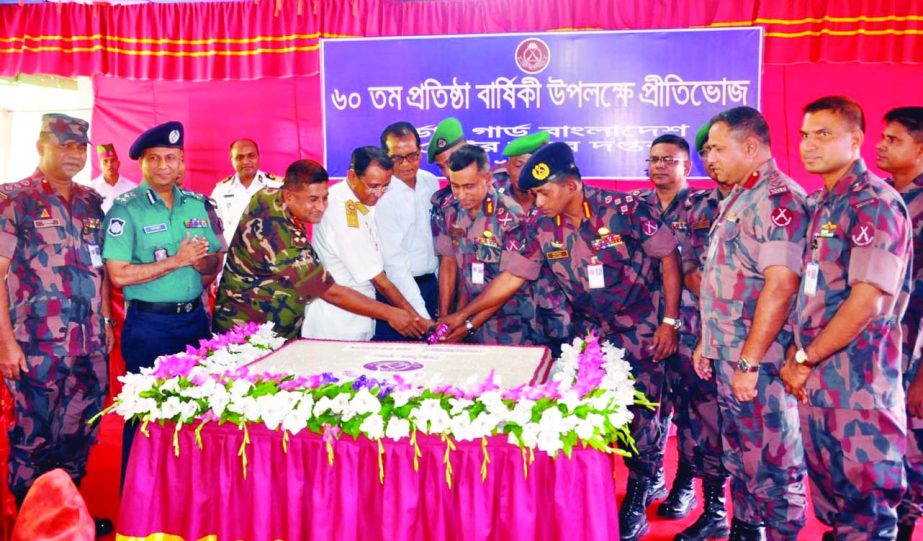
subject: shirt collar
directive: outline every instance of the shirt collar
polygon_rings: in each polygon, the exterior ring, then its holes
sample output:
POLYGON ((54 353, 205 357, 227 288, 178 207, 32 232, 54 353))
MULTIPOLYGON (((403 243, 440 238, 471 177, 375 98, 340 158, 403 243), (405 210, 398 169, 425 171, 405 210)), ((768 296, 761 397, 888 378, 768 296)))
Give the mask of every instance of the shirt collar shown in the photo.
MULTIPOLYGON (((162 199, 158 193, 144 180, 138 185, 141 189, 150 205, 155 205, 158 201, 162 202, 162 199)), ((185 193, 174 184, 172 188, 173 190, 173 194, 174 202, 182 205, 186 197, 185 193)))
POLYGON ((835 184, 831 190, 827 190, 826 185, 823 190, 824 194, 842 195, 851 190, 858 191, 867 183, 868 177, 868 172, 867 167, 863 159, 859 157, 847 171, 835 184))

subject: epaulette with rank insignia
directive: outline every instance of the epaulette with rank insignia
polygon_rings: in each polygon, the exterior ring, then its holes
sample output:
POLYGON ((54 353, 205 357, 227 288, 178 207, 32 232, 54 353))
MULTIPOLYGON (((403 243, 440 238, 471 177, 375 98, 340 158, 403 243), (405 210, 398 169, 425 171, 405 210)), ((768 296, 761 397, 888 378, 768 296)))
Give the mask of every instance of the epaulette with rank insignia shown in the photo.
POLYGON ((198 192, 182 189, 180 191, 184 196, 191 197, 203 202, 207 199, 210 200, 210 198, 198 192))
POLYGON ((277 176, 270 173, 265 173, 266 178, 270 180, 277 181, 279 181, 277 176))
POLYGON ((89 197, 93 200, 95 200, 100 203, 104 200, 104 197, 98 193, 95 189, 75 183, 74 182, 74 187, 77 188, 78 192, 81 192, 89 197))
POLYGON ((222 184, 228 182, 230 182, 234 177, 234 175, 229 175, 229 176, 217 182, 216 185, 218 184, 222 184))
POLYGON ((114 199, 113 204, 126 204, 136 198, 140 192, 140 188, 134 188, 118 196, 114 199))

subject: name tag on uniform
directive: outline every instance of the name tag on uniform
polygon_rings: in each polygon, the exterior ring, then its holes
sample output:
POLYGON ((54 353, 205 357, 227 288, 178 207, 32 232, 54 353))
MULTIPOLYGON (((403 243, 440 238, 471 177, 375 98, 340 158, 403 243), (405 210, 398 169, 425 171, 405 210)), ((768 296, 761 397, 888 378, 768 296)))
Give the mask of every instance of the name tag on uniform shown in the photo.
POLYGON ((160 224, 145 226, 143 230, 145 234, 150 234, 167 231, 167 223, 162 223, 160 224))
POLYGON ((53 219, 42 219, 34 221, 34 227, 38 229, 39 228, 60 227, 64 224, 58 219, 51 218, 53 219))
POLYGON ((813 262, 806 265, 804 276, 804 293, 808 296, 814 296, 817 292, 819 269, 818 263, 813 262))
POLYGON ((472 284, 477 285, 484 285, 484 262, 472 262, 472 284))
POLYGON ((88 244, 88 249, 91 260, 91 265, 96 268, 103 267, 103 259, 102 261, 100 246, 97 244, 88 244))
POLYGON ((590 289, 597 289, 605 287, 605 280, 603 268, 603 265, 599 264, 591 264, 587 266, 589 285, 590 289))
POLYGON ((548 252, 546 255, 547 259, 550 260, 564 259, 569 258, 569 251, 565 249, 563 250, 559 250, 548 252))

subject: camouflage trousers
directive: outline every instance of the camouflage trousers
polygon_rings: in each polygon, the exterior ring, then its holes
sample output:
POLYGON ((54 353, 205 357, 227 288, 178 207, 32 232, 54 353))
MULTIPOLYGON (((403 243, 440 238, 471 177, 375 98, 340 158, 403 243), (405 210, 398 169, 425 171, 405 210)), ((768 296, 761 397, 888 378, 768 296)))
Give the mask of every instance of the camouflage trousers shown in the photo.
POLYGON ((108 366, 106 357, 100 353, 88 356, 68 357, 26 355, 26 361, 29 372, 20 374, 20 379, 7 383, 14 397, 16 423, 9 433, 10 447, 10 489, 20 504, 37 476, 57 468, 63 468, 78 485, 84 475, 91 447, 95 440, 98 424, 90 425, 86 422, 101 410, 108 392, 108 366))
POLYGON ((696 477, 720 482, 727 478, 728 474, 722 463, 722 446, 720 420, 717 398, 717 388, 715 379, 703 380, 696 374, 691 359, 693 349, 681 340, 678 353, 665 362, 665 372, 666 384, 662 408, 673 413, 673 422, 677 428, 677 447, 680 461, 691 466, 696 477))
POLYGON ((770 362, 761 362, 757 385, 757 395, 753 401, 740 402, 733 396, 731 380, 736 368, 736 363, 725 361, 714 361, 713 365, 717 378, 718 401, 722 427, 723 463, 731 478, 731 491, 735 518, 749 524, 764 524, 768 541, 783 540, 796 540, 805 522, 805 508, 806 500, 804 483, 805 467, 796 400, 786 392, 779 376, 779 368, 770 362))
POLYGON ((903 406, 887 410, 853 410, 816 407, 801 405, 801 422, 815 514, 822 523, 833 527, 838 541, 869 540, 893 540, 897 532, 897 517, 896 508, 901 499, 905 486, 903 457, 906 440, 906 420, 903 406))
POLYGON ((624 459, 632 477, 648 478, 653 479, 663 462, 663 441, 666 436, 664 431, 666 424, 662 418, 662 408, 659 404, 661 402, 665 379, 664 362, 654 362, 650 357, 642 360, 629 359, 633 374, 636 379, 636 389, 644 393, 647 398, 658 405, 654 409, 638 406, 632 407, 633 419, 629 428, 637 449, 637 454, 624 459))

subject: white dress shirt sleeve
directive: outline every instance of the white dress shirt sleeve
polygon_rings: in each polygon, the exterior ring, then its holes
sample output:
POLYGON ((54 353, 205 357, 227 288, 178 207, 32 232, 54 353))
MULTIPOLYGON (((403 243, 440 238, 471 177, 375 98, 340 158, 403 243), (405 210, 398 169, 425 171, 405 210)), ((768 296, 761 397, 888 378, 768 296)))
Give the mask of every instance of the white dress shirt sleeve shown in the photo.
MULTIPOLYGON (((411 271, 412 266, 409 255, 413 232, 414 204, 413 193, 395 190, 386 194, 376 206, 376 220, 385 272, 390 280, 397 288, 418 314, 428 319, 430 318, 418 286, 411 271)), ((393 177, 391 183, 402 183, 400 179, 393 177)))

